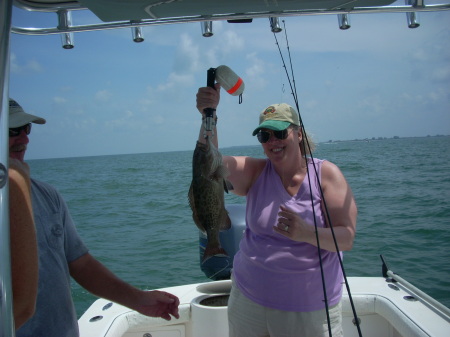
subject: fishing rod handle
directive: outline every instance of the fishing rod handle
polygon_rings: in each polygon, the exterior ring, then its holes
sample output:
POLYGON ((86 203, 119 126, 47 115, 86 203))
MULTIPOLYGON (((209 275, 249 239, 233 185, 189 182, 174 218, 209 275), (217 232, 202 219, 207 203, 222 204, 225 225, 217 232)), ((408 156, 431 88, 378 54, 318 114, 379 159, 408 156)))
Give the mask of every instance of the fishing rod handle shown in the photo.
MULTIPOLYGON (((214 111, 217 109, 211 108, 205 108, 204 110, 206 119, 205 122, 205 130, 208 131, 212 131, 214 126, 215 126, 215 122, 213 117, 214 115, 214 111)), ((216 68, 209 68, 207 72, 207 86, 212 88, 215 89, 215 76, 216 68)))

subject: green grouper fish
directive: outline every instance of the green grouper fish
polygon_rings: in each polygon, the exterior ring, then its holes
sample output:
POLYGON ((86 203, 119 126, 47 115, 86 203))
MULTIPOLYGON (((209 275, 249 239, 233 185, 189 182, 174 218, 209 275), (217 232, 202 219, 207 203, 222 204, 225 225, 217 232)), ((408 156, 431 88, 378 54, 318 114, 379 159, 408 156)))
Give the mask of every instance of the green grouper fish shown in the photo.
POLYGON ((219 236, 219 231, 231 228, 231 221, 225 208, 224 191, 228 192, 227 183, 225 179, 228 175, 228 172, 222 161, 222 155, 207 136, 205 144, 198 142, 194 151, 192 164, 193 168, 193 176, 188 196, 189 198, 189 203, 193 213, 193 219, 195 223, 202 232, 206 233, 208 242, 204 252, 202 262, 215 255, 228 255, 220 245, 219 236))

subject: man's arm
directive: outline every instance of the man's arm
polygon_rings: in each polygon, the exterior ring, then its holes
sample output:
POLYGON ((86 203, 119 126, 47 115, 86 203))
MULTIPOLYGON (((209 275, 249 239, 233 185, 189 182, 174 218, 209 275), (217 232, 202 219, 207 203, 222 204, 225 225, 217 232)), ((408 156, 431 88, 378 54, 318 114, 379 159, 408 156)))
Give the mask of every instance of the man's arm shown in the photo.
POLYGON ((87 253, 69 264, 70 274, 79 284, 87 290, 95 295, 115 302, 130 308, 148 316, 157 317, 162 317, 163 319, 170 320, 172 316, 179 318, 178 311, 179 299, 175 296, 166 292, 156 291, 142 291, 121 280, 91 255, 87 253))
POLYGON ((38 257, 35 226, 33 216, 31 198, 31 191, 29 173, 29 168, 26 164, 14 159, 10 159, 9 178, 9 198, 11 257, 12 283, 13 297, 13 310, 16 330, 21 326, 34 314, 36 301, 38 282, 38 257))

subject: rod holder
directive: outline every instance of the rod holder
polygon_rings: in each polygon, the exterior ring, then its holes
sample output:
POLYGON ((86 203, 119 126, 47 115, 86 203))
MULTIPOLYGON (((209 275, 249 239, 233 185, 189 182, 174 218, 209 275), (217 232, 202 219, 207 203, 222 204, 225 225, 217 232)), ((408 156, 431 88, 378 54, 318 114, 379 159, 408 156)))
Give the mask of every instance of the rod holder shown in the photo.
POLYGON ((269 17, 270 22, 271 30, 273 33, 278 33, 282 31, 282 29, 279 22, 279 18, 277 17, 269 17))
MULTIPOLYGON (((58 18, 58 29, 61 30, 66 30, 72 26, 72 15, 70 11, 66 10, 60 10, 57 12, 58 18)), ((70 49, 74 48, 74 34, 70 32, 64 32, 60 34, 61 38, 62 47, 65 49, 70 49)))
POLYGON ((132 27, 132 38, 134 42, 139 43, 144 41, 144 39, 141 27, 132 27))
POLYGON ((342 30, 346 30, 350 28, 351 26, 350 22, 350 18, 348 14, 338 14, 338 18, 339 28, 342 30))
POLYGON ((212 21, 204 21, 202 22, 201 23, 202 35, 205 37, 209 37, 213 36, 212 21))
MULTIPOLYGON (((408 27, 411 28, 418 28, 420 25, 419 18, 419 14, 416 12, 407 12, 406 14, 408 27)), ((418 4, 418 0, 405 0, 405 4, 407 5, 411 5, 412 7, 416 7, 420 4, 418 4)))

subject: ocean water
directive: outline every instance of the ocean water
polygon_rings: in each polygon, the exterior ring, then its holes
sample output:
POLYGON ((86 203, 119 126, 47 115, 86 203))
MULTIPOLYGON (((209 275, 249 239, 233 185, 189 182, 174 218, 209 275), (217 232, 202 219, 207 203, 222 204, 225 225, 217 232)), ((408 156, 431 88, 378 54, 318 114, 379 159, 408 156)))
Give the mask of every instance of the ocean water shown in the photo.
MULTIPOLYGON (((139 288, 150 289, 207 281, 199 266, 198 231, 192 220, 187 195, 191 179, 192 151, 37 160, 29 161, 33 177, 53 184, 66 199, 80 234, 94 256, 121 278, 139 288)), ((450 308, 450 137, 426 137, 326 143, 319 144, 314 156, 330 160, 340 167, 351 186, 358 206, 357 236, 352 250, 344 253, 344 265, 347 276, 381 276, 380 253, 384 256, 392 270, 450 308)), ((96 298, 73 282, 72 289, 78 315, 82 314, 96 298)), ((223 154, 263 156, 260 145, 220 149, 223 154)), ((244 198, 227 194, 226 203, 245 203, 244 198)))

